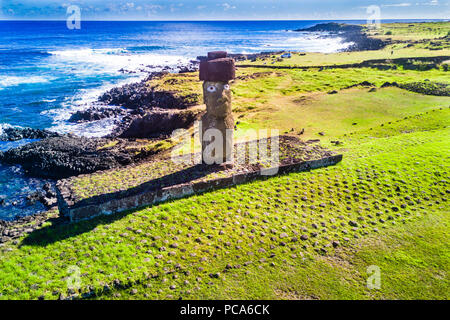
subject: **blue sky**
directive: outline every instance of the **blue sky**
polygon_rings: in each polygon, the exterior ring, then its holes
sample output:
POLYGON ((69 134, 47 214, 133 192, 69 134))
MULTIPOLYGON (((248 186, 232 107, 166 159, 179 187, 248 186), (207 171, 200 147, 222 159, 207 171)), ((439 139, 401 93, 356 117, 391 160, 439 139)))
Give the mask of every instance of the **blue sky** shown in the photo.
POLYGON ((0 19, 65 19, 68 5, 77 5, 81 8, 82 20, 226 20, 291 19, 308 20, 363 19, 367 18, 366 8, 371 5, 376 5, 381 8, 381 19, 404 18, 430 19, 435 18, 450 19, 450 0, 344 0, 340 1, 334 0, 213 0, 206 1, 202 0, 89 0, 0 0, 0 19))

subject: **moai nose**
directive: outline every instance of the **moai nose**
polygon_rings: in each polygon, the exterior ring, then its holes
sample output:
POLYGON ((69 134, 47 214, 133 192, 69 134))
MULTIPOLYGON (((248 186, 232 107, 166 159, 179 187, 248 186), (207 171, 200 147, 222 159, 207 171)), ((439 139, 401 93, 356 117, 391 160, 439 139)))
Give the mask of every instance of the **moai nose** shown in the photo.
POLYGON ((221 97, 219 98, 223 101, 228 101, 230 100, 229 93, 226 92, 226 90, 224 90, 221 93, 221 97))

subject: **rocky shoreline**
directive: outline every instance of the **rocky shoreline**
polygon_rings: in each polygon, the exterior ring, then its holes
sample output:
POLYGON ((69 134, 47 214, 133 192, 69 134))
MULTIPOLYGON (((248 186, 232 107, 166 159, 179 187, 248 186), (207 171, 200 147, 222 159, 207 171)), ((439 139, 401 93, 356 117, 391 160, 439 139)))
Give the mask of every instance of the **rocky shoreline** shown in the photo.
MULTIPOLYGON (((4 165, 20 165, 25 174, 32 177, 55 180, 80 175, 127 165, 141 161, 153 155, 155 151, 148 147, 149 141, 166 138, 172 131, 178 128, 187 128, 192 124, 200 113, 199 109, 187 110, 194 104, 189 102, 192 97, 176 97, 170 92, 158 92, 148 85, 149 81, 162 77, 170 72, 182 73, 195 72, 198 68, 198 63, 193 61, 187 65, 179 66, 175 69, 167 67, 161 72, 152 72, 142 81, 114 88, 100 96, 97 101, 86 109, 73 113, 68 122, 74 123, 92 122, 104 119, 118 119, 116 129, 110 134, 102 138, 89 138, 68 134, 61 134, 47 130, 40 129, 13 127, 4 127, 0 132, 0 141, 38 140, 19 147, 0 152, 0 162, 4 165), (136 142, 136 138, 145 138, 149 140, 142 143, 136 142)), ((41 202, 48 210, 56 205, 56 194, 51 194, 51 187, 40 189, 29 194, 26 199, 26 203, 41 202)), ((41 219, 45 215, 44 212, 23 218, 18 218, 13 221, 0 220, 1 224, 0 237, 5 230, 14 229, 14 225, 41 219)), ((0 205, 4 205, 7 199, 1 197, 0 205)))
POLYGON ((296 32, 328 32, 332 36, 338 36, 343 38, 345 42, 349 42, 354 43, 343 51, 356 51, 377 50, 381 49, 386 46, 388 42, 378 39, 370 38, 363 32, 364 27, 357 25, 353 25, 332 22, 326 23, 318 24, 312 27, 308 28, 293 30, 296 32))

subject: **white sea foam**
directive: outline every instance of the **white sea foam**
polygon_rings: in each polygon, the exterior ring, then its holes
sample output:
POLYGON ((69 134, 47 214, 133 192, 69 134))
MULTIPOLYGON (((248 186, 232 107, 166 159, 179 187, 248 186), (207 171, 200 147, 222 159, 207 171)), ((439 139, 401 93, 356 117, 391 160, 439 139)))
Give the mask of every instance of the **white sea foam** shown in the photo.
POLYGON ((77 124, 73 124, 61 122, 48 130, 60 133, 71 133, 79 136, 90 137, 102 137, 112 132, 112 130, 116 127, 118 119, 113 119, 109 118, 91 122, 86 122, 77 124))
POLYGON ((122 47, 117 49, 81 49, 54 51, 49 52, 57 60, 67 63, 77 63, 79 66, 72 70, 75 73, 85 72, 94 73, 107 73, 116 72, 122 69, 128 71, 136 72, 145 71, 150 71, 156 67, 171 66, 186 64, 190 59, 179 55, 168 55, 152 53, 150 54, 132 54, 122 47), (88 69, 80 67, 88 65, 88 69))
POLYGON ((290 37, 281 41, 274 41, 270 43, 266 43, 265 45, 272 48, 294 51, 315 52, 328 53, 337 52, 344 49, 348 48, 353 43, 349 42, 344 42, 344 39, 340 37, 330 37, 325 33, 302 33, 298 32, 296 37, 290 37))
POLYGON ((45 83, 50 81, 54 79, 50 77, 36 76, 27 77, 21 76, 0 76, 0 90, 10 87, 17 86, 23 84, 44 83, 45 83))
POLYGON ((6 123, 0 123, 0 135, 2 135, 5 128, 9 128, 12 127, 10 124, 6 123))
POLYGON ((98 137, 105 136, 113 130, 115 126, 114 122, 120 119, 107 119, 86 123, 71 123, 67 121, 74 112, 85 110, 94 105, 102 94, 112 88, 139 81, 143 78, 141 76, 135 75, 136 76, 114 83, 107 83, 98 88, 79 90, 78 93, 71 97, 67 97, 63 103, 57 108, 44 111, 40 114, 46 114, 53 118, 53 125, 49 130, 61 133, 72 133, 80 136, 91 137, 98 137))

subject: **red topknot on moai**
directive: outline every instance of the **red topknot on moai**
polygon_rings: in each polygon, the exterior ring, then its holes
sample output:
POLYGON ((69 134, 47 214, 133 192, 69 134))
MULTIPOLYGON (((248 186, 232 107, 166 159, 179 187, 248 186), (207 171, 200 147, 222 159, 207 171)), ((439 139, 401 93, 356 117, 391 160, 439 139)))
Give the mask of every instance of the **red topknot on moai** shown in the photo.
POLYGON ((207 113, 201 118, 202 136, 202 161, 207 164, 225 164, 223 163, 232 164, 233 158, 233 138, 234 122, 231 105, 231 93, 229 81, 235 78, 235 64, 234 59, 227 57, 227 52, 222 51, 208 52, 208 58, 200 62, 200 80, 204 81, 203 86, 204 102, 207 108, 207 113))

